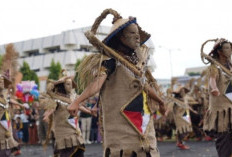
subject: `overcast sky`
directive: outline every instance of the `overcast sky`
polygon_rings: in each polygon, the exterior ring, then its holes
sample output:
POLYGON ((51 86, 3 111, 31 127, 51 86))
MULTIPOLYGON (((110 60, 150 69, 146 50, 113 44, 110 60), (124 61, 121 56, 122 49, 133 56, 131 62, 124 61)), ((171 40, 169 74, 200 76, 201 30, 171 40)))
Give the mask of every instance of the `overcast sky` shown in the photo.
MULTIPOLYGON (((154 73, 156 78, 169 78, 171 75, 170 65, 172 64, 172 76, 179 76, 184 74, 185 68, 192 67, 198 67, 203 65, 200 59, 200 48, 202 43, 207 39, 223 37, 232 40, 232 1, 228 0, 141 0, 67 0, 0 0, 0 44, 25 40, 52 35, 70 29, 88 26, 92 25, 96 17, 98 17, 103 10, 107 8, 112 8, 118 11, 124 17, 135 16, 140 26, 146 31, 152 35, 152 40, 156 49, 154 57, 157 67, 154 73), (170 56, 169 50, 171 50, 171 58, 170 56)), ((112 17, 108 17, 103 24, 110 26, 112 17)))

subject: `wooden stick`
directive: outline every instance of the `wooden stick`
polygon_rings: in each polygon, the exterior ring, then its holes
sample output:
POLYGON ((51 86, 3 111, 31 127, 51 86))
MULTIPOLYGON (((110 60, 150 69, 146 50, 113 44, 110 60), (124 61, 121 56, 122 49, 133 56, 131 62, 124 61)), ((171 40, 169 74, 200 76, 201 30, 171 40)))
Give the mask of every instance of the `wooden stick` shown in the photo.
POLYGON ((206 41, 202 44, 201 51, 201 56, 202 62, 205 64, 209 64, 205 62, 204 59, 206 59, 210 62, 217 65, 218 66, 228 75, 231 77, 232 77, 232 74, 227 68, 220 64, 220 63, 210 56, 204 53, 204 46, 209 42, 213 42, 211 41, 215 42, 219 39, 211 39, 206 41))
MULTIPOLYGON (((85 34, 91 44, 97 48, 101 53, 105 53, 111 56, 117 60, 122 64, 124 65, 136 75, 140 77, 144 76, 143 75, 143 72, 140 70, 134 65, 128 61, 112 49, 104 44, 99 39, 95 37, 94 33, 90 31, 87 31, 85 34)), ((156 81, 151 74, 149 70, 146 71, 146 76, 148 79, 149 84, 150 82, 154 83, 154 86, 157 91, 160 92, 159 89, 158 85, 157 85, 156 81)), ((145 84, 144 89, 146 92, 150 91, 149 87, 146 85, 145 84)), ((160 98, 154 93, 152 94, 155 94, 154 97, 160 98)), ((160 99, 160 101, 157 101, 162 104, 160 99)), ((151 93, 146 93, 149 94, 151 93)))
POLYGON ((202 53, 202 54, 205 58, 206 59, 210 62, 220 67, 220 69, 221 69, 230 77, 232 77, 232 73, 225 67, 222 65, 217 61, 210 56, 205 54, 206 53, 202 53))
POLYGON ((97 38, 95 36, 93 32, 89 31, 88 30, 85 34, 91 44, 97 48, 102 53, 107 53, 111 56, 116 59, 121 63, 126 66, 130 70, 138 76, 142 77, 142 71, 138 70, 138 68, 136 67, 131 63, 124 58, 116 52, 111 48, 107 46, 103 43, 97 38))

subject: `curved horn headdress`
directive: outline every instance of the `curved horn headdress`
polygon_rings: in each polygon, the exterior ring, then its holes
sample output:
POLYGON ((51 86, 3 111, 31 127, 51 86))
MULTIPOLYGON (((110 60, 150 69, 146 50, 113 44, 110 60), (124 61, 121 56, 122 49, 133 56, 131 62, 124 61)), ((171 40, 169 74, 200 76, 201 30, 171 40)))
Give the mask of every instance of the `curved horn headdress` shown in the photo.
POLYGON ((106 45, 98 39, 95 35, 98 28, 101 23, 106 17, 108 14, 112 14, 114 17, 113 22, 121 18, 121 17, 115 10, 111 9, 105 9, 102 14, 96 19, 91 29, 91 31, 87 31, 85 34, 85 35, 91 44, 97 48, 100 52, 105 53, 111 56, 112 56, 118 60, 124 65, 125 65, 138 76, 142 76, 142 72, 138 70, 135 66, 130 63, 120 55, 117 53, 111 48, 106 45))
POLYGON ((129 62, 124 58, 116 52, 110 47, 108 45, 112 38, 114 38, 117 33, 118 33, 129 25, 133 23, 136 23, 137 25, 138 26, 141 42, 140 40, 140 45, 142 45, 150 38, 150 34, 149 34, 141 29, 137 23, 136 20, 136 18, 132 17, 131 17, 128 19, 123 19, 118 12, 112 9, 105 9, 101 14, 95 21, 91 29, 91 30, 86 32, 85 35, 91 44, 96 47, 99 51, 103 53, 113 57, 126 66, 134 73, 138 76, 142 77, 142 72, 140 71, 138 67, 135 66, 129 62), (113 26, 108 36, 102 41, 101 41, 95 36, 98 28, 103 20, 105 19, 107 15, 112 14, 114 18, 113 19, 113 26))
POLYGON ((231 77, 232 77, 232 73, 225 67, 222 65, 217 61, 209 55, 208 56, 205 52, 204 54, 204 46, 209 42, 217 42, 218 39, 211 39, 206 41, 202 44, 201 51, 201 59, 204 64, 212 63, 216 65, 221 69, 228 75, 231 77), (207 60, 208 60, 208 62, 204 61, 207 60))
POLYGON ((96 34, 98 28, 101 23, 106 17, 107 15, 112 14, 114 16, 113 20, 112 24, 113 23, 119 19, 120 19, 122 18, 118 12, 112 9, 108 9, 104 10, 100 16, 96 19, 91 29, 91 32, 94 34, 96 34))
MULTIPOLYGON (((107 42, 111 39, 109 39, 121 30, 130 24, 135 23, 136 23, 136 18, 129 17, 131 18, 127 19, 122 19, 122 18, 118 12, 112 9, 107 9, 102 12, 102 13, 95 21, 91 29, 91 30, 86 32, 85 35, 91 44, 94 46, 102 53, 109 54, 107 55, 111 56, 116 59, 122 64, 124 65, 135 74, 140 77, 144 76, 143 75, 143 73, 139 68, 132 64, 120 55, 107 45, 107 42), (110 14, 111 14, 114 16, 112 24, 120 23, 119 21, 121 20, 121 24, 118 25, 117 29, 114 28, 109 35, 103 42, 101 41, 95 36, 98 28, 101 23, 106 17, 106 16, 110 14)), ((141 45, 149 39, 150 35, 141 29, 138 24, 138 27, 141 41, 141 45)), ((145 74, 149 81, 149 82, 153 82, 156 89, 157 88, 158 90, 158 84, 157 86, 156 81, 152 76, 151 74, 147 69, 146 74, 145 74)))
POLYGON ((211 39, 206 41, 202 44, 201 49, 201 59, 204 64, 209 64, 211 62, 209 58, 207 57, 211 57, 205 53, 204 52, 204 46, 209 42, 215 42, 219 39, 211 39), (205 59, 209 61, 207 63, 205 60, 205 59))

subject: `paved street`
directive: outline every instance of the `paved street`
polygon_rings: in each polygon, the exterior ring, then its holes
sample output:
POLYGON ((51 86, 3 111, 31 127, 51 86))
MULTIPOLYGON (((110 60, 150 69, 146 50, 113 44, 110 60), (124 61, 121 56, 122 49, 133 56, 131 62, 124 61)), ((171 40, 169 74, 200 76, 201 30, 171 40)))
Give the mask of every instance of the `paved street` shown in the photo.
MULTIPOLYGON (((187 143, 191 148, 190 150, 182 150, 178 149, 175 145, 175 142, 160 142, 158 143, 158 147, 160 151, 161 157, 217 157, 217 155, 214 144, 213 142, 194 142, 192 141, 187 143)), ((22 149, 22 155, 21 155, 17 157, 52 157, 52 148, 50 145, 47 150, 48 151, 44 151, 42 146, 37 145, 35 146, 23 146, 22 149)), ((90 145, 86 145, 86 148, 85 157, 102 157, 102 149, 101 144, 92 144, 90 145)))

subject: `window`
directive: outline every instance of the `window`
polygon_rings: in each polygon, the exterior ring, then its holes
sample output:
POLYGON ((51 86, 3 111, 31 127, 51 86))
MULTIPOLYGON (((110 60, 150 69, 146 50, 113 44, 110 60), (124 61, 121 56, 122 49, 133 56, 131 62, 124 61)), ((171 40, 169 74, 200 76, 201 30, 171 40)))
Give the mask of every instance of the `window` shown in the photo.
POLYGON ((46 50, 52 53, 61 52, 60 46, 56 46, 54 47, 46 48, 46 50))
POLYGON ((32 57, 30 56, 36 56, 40 55, 39 50, 33 50, 29 51, 27 51, 23 52, 27 55, 26 56, 32 57))

